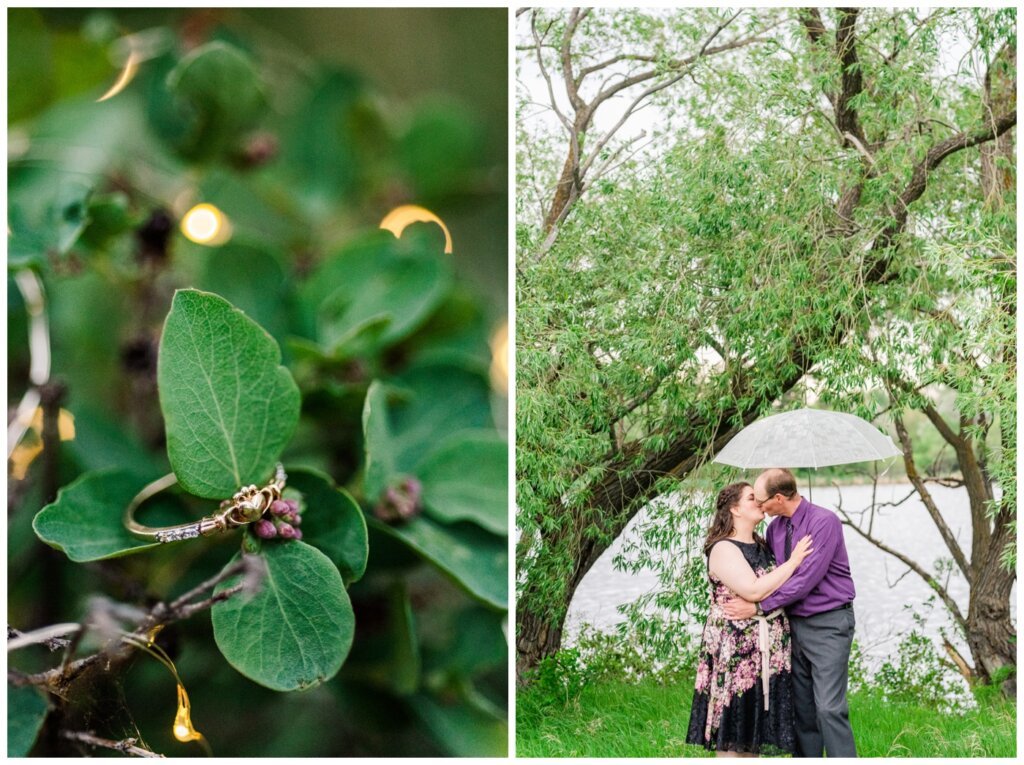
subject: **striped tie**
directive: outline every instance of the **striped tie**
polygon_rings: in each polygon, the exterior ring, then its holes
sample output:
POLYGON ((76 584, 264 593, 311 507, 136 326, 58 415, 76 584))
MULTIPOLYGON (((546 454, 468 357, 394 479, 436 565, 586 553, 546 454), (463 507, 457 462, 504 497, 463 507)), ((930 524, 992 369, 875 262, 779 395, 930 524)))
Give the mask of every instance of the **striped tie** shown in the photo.
POLYGON ((792 548, 793 526, 791 520, 787 518, 786 523, 785 550, 785 559, 788 560, 791 556, 792 548))

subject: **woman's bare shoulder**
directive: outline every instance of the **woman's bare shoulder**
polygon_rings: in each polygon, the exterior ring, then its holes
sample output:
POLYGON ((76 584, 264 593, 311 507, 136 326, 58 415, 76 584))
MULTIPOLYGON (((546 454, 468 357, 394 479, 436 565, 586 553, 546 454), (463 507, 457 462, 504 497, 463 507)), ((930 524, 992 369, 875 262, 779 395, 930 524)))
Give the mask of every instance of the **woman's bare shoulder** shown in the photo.
POLYGON ((709 566, 714 567, 715 563, 730 565, 738 559, 744 559, 743 554, 739 547, 727 539, 721 539, 714 543, 709 552, 709 566))

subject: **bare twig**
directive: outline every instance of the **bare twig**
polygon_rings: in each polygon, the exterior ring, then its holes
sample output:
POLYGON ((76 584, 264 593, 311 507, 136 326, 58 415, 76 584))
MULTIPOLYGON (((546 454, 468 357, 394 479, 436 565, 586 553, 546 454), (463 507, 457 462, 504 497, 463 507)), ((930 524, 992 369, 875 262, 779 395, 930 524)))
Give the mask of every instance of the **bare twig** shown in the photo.
POLYGON ((163 755, 144 748, 137 745, 138 738, 127 738, 119 741, 98 737, 90 732, 80 731, 69 731, 65 730, 60 733, 62 738, 96 747, 101 747, 140 757, 157 758, 163 758, 163 755))
POLYGON ((135 627, 128 632, 126 637, 119 636, 98 652, 49 670, 33 674, 8 673, 9 682, 16 685, 37 685, 59 695, 86 670, 103 662, 112 663, 116 658, 128 656, 135 646, 134 639, 146 641, 155 629, 189 617, 233 596, 244 589, 252 591, 256 586, 257 577, 263 577, 254 556, 243 556, 242 560, 217 574, 170 603, 158 603, 139 618, 135 627), (192 602, 195 597, 240 573, 244 574, 242 582, 201 601, 192 602))
POLYGON ((837 507, 838 512, 844 516, 843 524, 851 528, 867 541, 880 550, 894 557, 916 573, 937 593, 964 632, 968 632, 967 622, 955 601, 947 590, 938 582, 936 578, 915 561, 904 554, 886 545, 851 520, 849 514, 837 507))
POLYGON ((81 625, 76 623, 65 623, 42 628, 28 633, 22 633, 12 628, 8 627, 8 636, 7 651, 10 652, 28 645, 43 644, 52 651, 61 650, 71 642, 66 639, 61 639, 61 636, 76 632, 81 629, 81 625))

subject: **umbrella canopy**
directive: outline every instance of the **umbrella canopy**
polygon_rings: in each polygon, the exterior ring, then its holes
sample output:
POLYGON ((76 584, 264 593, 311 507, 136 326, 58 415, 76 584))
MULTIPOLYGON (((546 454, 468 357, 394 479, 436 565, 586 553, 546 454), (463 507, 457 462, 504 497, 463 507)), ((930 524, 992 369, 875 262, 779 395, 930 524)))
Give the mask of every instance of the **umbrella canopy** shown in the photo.
POLYGON ((813 468, 889 458, 902 454, 890 438, 864 419, 845 413, 805 408, 774 415, 757 421, 740 431, 719 453, 713 461, 742 468, 767 468, 776 467, 793 468, 808 467, 813 468))

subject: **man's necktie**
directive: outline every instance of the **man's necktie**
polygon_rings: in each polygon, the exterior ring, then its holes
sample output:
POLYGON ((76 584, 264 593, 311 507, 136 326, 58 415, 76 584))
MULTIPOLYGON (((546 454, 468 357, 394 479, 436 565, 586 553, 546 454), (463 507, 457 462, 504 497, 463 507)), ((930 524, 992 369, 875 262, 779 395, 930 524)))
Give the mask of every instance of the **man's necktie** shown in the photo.
POLYGON ((786 522, 785 551, 785 559, 788 560, 791 556, 792 548, 793 526, 791 520, 787 518, 786 522))

